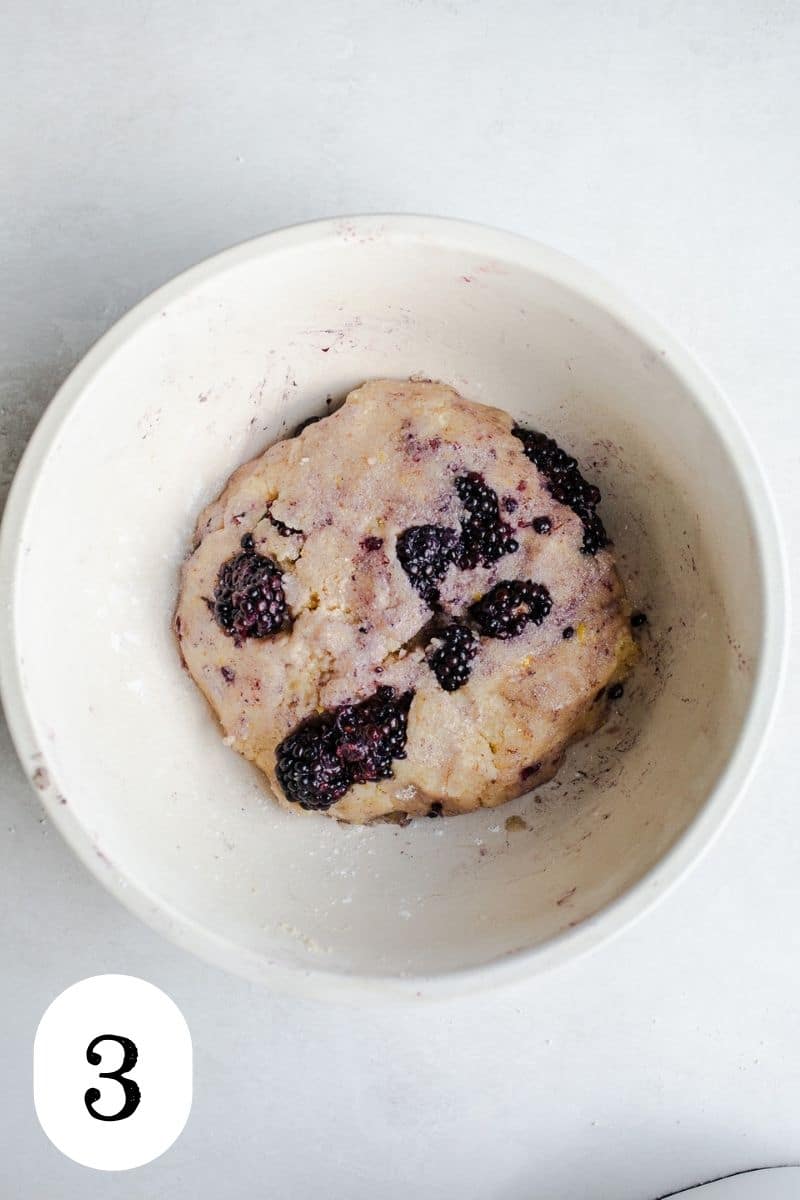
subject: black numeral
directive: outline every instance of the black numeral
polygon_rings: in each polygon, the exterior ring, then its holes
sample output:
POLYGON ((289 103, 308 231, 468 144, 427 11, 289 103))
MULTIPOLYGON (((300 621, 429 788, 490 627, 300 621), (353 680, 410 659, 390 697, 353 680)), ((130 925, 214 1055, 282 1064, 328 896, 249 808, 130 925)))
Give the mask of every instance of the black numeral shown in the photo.
POLYGON ((85 1104, 91 1116, 100 1121, 116 1121, 124 1119, 132 1115, 139 1105, 141 1098, 140 1088, 134 1080, 125 1077, 136 1065, 138 1058, 138 1049, 132 1040, 121 1035, 105 1034, 94 1038, 87 1048, 86 1053, 87 1062, 96 1067, 102 1063, 102 1055, 96 1052, 95 1047, 103 1041, 112 1041, 117 1043, 123 1051, 122 1063, 114 1071, 99 1071, 99 1077, 114 1080, 122 1086, 124 1094, 124 1103, 119 1111, 111 1115, 105 1115, 95 1110, 94 1105, 101 1097, 101 1091, 94 1087, 87 1090, 84 1097, 85 1104))

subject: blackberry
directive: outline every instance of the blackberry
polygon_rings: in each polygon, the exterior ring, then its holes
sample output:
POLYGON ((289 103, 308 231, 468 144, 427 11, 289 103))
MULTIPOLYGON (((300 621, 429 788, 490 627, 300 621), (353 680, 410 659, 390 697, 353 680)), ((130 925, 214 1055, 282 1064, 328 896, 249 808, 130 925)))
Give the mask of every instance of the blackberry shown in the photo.
POLYGON ((443 815, 443 806, 442 802, 434 801, 430 806, 427 815, 428 818, 437 818, 443 815))
POLYGON ((500 581, 479 600, 469 607, 469 614, 481 633, 492 638, 506 639, 518 636, 529 621, 539 626, 553 607, 549 591, 544 585, 528 581, 500 581))
POLYGON ((225 633, 232 637, 237 647, 248 637, 263 638, 273 635, 289 623, 289 613, 281 581, 282 571, 273 560, 255 552, 252 535, 247 534, 242 539, 243 552, 223 563, 219 569, 213 604, 209 602, 216 620, 225 633))
POLYGON ((461 569, 469 569, 479 565, 490 566, 504 555, 518 550, 518 542, 514 539, 512 527, 502 521, 496 492, 487 485, 481 475, 474 471, 455 480, 456 491, 466 510, 461 522, 461 544, 457 563, 461 569))
POLYGON ((606 546, 609 542, 604 525, 598 514, 593 512, 582 518, 584 529, 582 545, 582 552, 589 555, 596 555, 598 551, 606 546))
POLYGON ((642 611, 635 611, 630 618, 630 624, 632 628, 639 628, 643 626, 647 623, 648 619, 647 615, 642 611))
POLYGON ((456 690, 466 683, 471 672, 471 663, 477 652, 478 646, 477 639, 472 631, 465 625, 457 622, 449 625, 437 635, 440 644, 429 657, 428 662, 440 685, 446 691, 451 692, 456 690))
POLYGON ((371 535, 366 537, 361 541, 361 545, 364 550, 368 552, 374 552, 381 548, 383 544, 383 538, 371 535))
POLYGON ((336 753, 336 734, 333 714, 323 714, 302 725, 280 743, 277 749, 276 776, 287 798, 305 809, 327 810, 346 793, 351 782, 347 764, 340 760, 336 753))
POLYGON ((325 712, 306 721, 278 745, 276 753, 276 776, 287 798, 306 809, 328 809, 355 783, 381 780, 392 776, 392 760, 405 757, 408 713, 413 696, 412 691, 397 697, 391 687, 382 686, 366 700, 325 712))
POLYGON ((348 764, 353 782, 377 781, 392 776, 391 763, 394 758, 404 758, 407 732, 407 717, 413 695, 410 691, 397 698, 392 687, 381 686, 372 697, 359 703, 340 707, 336 717, 336 726, 339 736, 337 756, 348 764))
POLYGON ((609 543, 601 518, 596 514, 596 509, 601 500, 600 490, 585 479, 580 471, 576 460, 559 447, 554 440, 541 433, 514 427, 513 434, 522 442, 524 453, 544 477, 548 492, 556 501, 569 507, 580 519, 585 529, 581 549, 584 554, 594 555, 609 543))
POLYGON ((565 640, 570 640, 574 636, 575 632, 574 628, 571 626, 566 626, 562 631, 562 638, 565 640))
POLYGON ((458 535, 452 528, 436 525, 409 526, 397 539, 396 553, 399 561, 414 588, 429 605, 434 606, 438 603, 439 595, 437 584, 444 576, 450 564, 455 562, 459 543, 458 535))
POLYGON ((552 529, 552 522, 550 517, 546 515, 535 518, 531 523, 531 526, 536 533, 542 535, 549 535, 552 529))
POLYGON ((608 696, 609 700, 614 701, 620 699, 624 693, 624 686, 620 683, 614 683, 608 690, 608 696))

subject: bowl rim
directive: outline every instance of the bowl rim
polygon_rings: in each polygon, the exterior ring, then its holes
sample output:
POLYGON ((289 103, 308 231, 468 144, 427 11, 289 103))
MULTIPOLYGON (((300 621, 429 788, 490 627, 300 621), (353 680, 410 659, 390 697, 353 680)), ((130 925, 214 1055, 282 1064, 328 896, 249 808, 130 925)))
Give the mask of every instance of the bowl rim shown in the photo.
POLYGON ((439 999, 519 982, 598 947, 650 909, 712 845, 750 781, 776 709, 786 670, 789 606, 787 563, 777 513, 761 466, 738 417, 713 380, 674 336, 595 272, 569 256, 521 235, 465 220, 425 215, 380 213, 326 218, 294 225, 254 237, 199 262, 148 295, 122 317, 90 349, 58 389, 39 422, 17 467, 0 529, 0 598, 7 616, 0 633, 0 689, 11 736, 25 772, 57 828, 85 865, 126 907, 163 935, 207 962, 279 990, 333 999, 358 993, 361 999, 439 999), (760 563, 764 613, 759 659, 738 741, 715 785, 691 823, 655 865, 629 889, 581 923, 536 946, 525 946, 485 963, 428 974, 400 976, 351 973, 279 963, 212 932, 138 883, 123 876, 98 853, 89 833, 51 786, 36 786, 36 769, 48 766, 46 748, 38 743, 17 659, 15 605, 21 535, 39 475, 61 427, 93 379, 120 347, 164 306, 212 278, 247 261, 301 246, 374 234, 408 237, 510 262, 561 284, 604 310, 659 355, 688 390, 711 423, 738 476, 754 530, 760 563))

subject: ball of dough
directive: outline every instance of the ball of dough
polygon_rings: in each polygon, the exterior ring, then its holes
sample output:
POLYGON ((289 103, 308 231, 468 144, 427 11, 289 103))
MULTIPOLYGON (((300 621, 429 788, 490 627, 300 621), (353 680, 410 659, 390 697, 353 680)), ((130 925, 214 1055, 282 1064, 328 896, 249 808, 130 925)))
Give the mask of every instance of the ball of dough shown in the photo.
POLYGON ((263 770, 279 802, 297 813, 316 809, 346 822, 466 812, 504 802, 552 778, 570 741, 594 731, 606 715, 608 687, 623 678, 635 657, 627 601, 596 507, 600 493, 583 479, 573 459, 542 435, 523 433, 503 411, 467 401, 447 385, 381 380, 364 384, 334 413, 239 468, 198 521, 194 548, 183 569, 175 626, 186 667, 214 710, 228 743, 263 770))

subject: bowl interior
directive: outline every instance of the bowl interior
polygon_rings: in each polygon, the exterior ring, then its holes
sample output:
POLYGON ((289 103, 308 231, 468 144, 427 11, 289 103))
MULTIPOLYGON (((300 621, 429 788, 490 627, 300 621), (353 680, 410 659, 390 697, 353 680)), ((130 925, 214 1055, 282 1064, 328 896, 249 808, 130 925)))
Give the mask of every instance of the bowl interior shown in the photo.
POLYGON ((28 763, 75 845, 180 937, 200 933, 230 966, 268 976, 273 965, 355 975, 435 974, 479 965, 540 944, 604 908, 652 868, 697 814, 732 754, 750 697, 764 620, 759 554, 742 485, 725 444, 662 348, 646 341, 573 283, 546 252, 492 253, 468 230, 359 222, 254 243, 173 287, 140 310, 87 374, 45 457, 25 516, 12 596, 15 648, 35 744, 28 763), (222 744, 210 712, 180 665, 170 628, 178 571, 197 512, 238 464, 368 377, 414 375, 443 379, 472 399, 498 405, 571 447, 604 494, 603 510, 633 602, 648 613, 643 659, 603 732, 572 750, 556 781, 505 807, 445 821, 348 829, 315 814, 298 818, 274 805, 257 772, 222 744))

